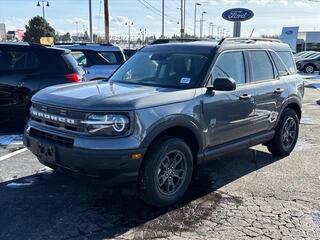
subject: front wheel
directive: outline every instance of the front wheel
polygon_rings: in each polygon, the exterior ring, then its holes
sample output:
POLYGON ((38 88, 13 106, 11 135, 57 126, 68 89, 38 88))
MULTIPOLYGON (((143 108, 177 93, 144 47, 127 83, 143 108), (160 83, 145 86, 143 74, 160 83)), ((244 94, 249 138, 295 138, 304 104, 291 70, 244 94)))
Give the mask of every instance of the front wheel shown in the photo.
POLYGON ((159 207, 168 206, 178 201, 185 193, 191 181, 193 170, 193 156, 189 147, 184 141, 178 138, 170 137, 165 137, 153 144, 149 150, 141 170, 140 169, 139 184, 139 189, 140 197, 148 204, 159 207))
POLYGON ((285 109, 281 116, 280 120, 276 128, 276 132, 274 138, 267 145, 268 150, 274 155, 279 156, 288 156, 293 150, 296 144, 298 138, 299 130, 299 120, 297 115, 295 111, 291 109, 287 108, 289 109, 285 109))
POLYGON ((304 68, 304 72, 310 74, 314 73, 315 72, 315 68, 314 65, 310 64, 307 64, 304 68))

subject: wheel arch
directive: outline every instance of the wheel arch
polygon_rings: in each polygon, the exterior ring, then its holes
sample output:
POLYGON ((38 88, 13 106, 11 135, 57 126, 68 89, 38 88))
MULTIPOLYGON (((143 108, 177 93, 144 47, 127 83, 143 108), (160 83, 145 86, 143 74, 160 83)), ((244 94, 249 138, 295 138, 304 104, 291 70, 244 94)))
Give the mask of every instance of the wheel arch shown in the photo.
POLYGON ((203 157, 202 151, 204 143, 203 142, 202 130, 198 124, 191 120, 191 117, 178 117, 174 118, 171 118, 154 126, 148 134, 143 141, 141 145, 143 148, 147 148, 149 149, 151 145, 165 136, 170 136, 179 138, 183 140, 187 143, 191 150, 194 158, 195 163, 203 157))
POLYGON ((301 120, 302 114, 302 105, 300 100, 295 97, 291 97, 293 98, 288 99, 284 105, 283 105, 278 118, 277 123, 277 125, 280 120, 280 118, 285 109, 287 109, 289 108, 295 111, 298 117, 299 121, 301 120))

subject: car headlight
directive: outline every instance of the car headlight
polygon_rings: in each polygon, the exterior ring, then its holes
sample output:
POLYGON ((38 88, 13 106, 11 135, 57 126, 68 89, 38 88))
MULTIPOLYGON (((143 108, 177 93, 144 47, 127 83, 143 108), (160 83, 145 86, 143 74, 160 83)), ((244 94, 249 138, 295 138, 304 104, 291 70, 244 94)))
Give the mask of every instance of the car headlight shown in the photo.
POLYGON ((94 135, 113 136, 117 136, 125 134, 128 131, 129 127, 129 119, 126 115, 118 114, 104 114, 106 115, 98 114, 92 114, 87 117, 87 120, 82 122, 82 123, 86 125, 88 132, 94 135))

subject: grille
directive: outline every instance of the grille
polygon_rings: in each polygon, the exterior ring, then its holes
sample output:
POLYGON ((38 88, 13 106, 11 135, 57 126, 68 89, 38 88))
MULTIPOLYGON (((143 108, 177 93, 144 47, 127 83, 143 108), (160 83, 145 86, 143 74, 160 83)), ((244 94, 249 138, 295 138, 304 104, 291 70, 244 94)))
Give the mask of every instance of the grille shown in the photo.
POLYGON ((30 134, 31 136, 46 140, 52 141, 61 145, 71 148, 73 147, 74 141, 72 138, 63 137, 55 135, 41 131, 37 130, 33 128, 30 129, 30 134))
POLYGON ((63 117, 69 118, 77 120, 77 123, 75 124, 64 123, 60 122, 31 115, 31 119, 42 124, 56 128, 63 129, 76 132, 85 132, 86 130, 84 125, 78 122, 81 122, 79 121, 85 119, 85 113, 70 110, 60 109, 62 108, 51 107, 39 104, 33 103, 32 108, 40 112, 41 112, 54 115, 54 116, 63 117))

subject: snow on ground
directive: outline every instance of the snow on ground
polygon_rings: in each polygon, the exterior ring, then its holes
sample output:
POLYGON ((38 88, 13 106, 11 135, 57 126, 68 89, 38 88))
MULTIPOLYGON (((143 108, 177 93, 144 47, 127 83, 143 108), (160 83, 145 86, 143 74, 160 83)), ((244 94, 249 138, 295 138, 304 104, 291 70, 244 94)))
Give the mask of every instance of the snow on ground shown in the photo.
POLYGON ((15 145, 21 145, 23 144, 22 139, 22 135, 4 135, 0 136, 0 146, 15 145))

